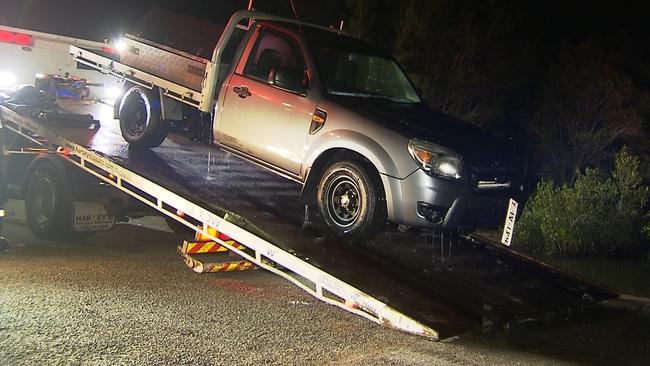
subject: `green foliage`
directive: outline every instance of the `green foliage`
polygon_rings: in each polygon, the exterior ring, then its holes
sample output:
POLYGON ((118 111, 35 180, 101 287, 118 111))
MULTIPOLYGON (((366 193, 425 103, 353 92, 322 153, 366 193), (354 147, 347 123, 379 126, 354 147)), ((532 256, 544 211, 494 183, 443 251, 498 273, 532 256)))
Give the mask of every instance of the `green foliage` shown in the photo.
POLYGON ((550 180, 543 180, 538 186, 535 194, 529 201, 515 231, 514 246, 527 251, 555 255, 589 255, 604 256, 627 253, 634 253, 648 249, 645 234, 650 234, 650 217, 644 211, 650 197, 650 190, 642 184, 642 179, 639 173, 639 158, 631 156, 625 147, 616 156, 614 169, 608 177, 597 169, 586 169, 584 173, 577 173, 574 185, 555 186, 550 180))

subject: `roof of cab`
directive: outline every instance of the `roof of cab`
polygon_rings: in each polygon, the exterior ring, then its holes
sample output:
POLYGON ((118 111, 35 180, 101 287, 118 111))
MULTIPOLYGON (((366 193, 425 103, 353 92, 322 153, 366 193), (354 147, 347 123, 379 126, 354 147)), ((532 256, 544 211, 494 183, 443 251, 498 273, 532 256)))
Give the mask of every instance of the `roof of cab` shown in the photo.
POLYGON ((354 38, 343 33, 339 33, 336 29, 328 30, 307 25, 299 25, 295 23, 275 21, 264 21, 259 24, 267 23, 279 25, 298 34, 309 44, 324 44, 337 46, 374 54, 389 56, 389 52, 382 47, 354 38))

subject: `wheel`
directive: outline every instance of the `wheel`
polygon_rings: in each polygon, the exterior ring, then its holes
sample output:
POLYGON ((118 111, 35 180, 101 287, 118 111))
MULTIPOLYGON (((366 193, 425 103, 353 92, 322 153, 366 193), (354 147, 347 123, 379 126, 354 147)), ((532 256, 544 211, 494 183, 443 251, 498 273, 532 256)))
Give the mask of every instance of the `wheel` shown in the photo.
POLYGON ((27 223, 33 233, 42 238, 49 239, 71 233, 72 229, 72 202, 66 193, 62 176, 56 172, 56 169, 46 165, 41 165, 33 171, 27 179, 25 203, 25 211, 27 223))
POLYGON ((369 174, 370 168, 364 164, 354 161, 341 161, 330 165, 323 174, 319 182, 317 194, 317 204, 320 216, 329 230, 334 236, 348 239, 354 242, 371 236, 379 231, 386 222, 386 209, 384 193, 379 178, 369 174))
POLYGON ((135 147, 150 148, 159 146, 165 139, 168 133, 169 126, 166 121, 161 120, 160 107, 159 101, 152 97, 152 92, 139 86, 133 86, 125 93, 121 103, 120 112, 120 127, 122 135, 127 142, 135 147))

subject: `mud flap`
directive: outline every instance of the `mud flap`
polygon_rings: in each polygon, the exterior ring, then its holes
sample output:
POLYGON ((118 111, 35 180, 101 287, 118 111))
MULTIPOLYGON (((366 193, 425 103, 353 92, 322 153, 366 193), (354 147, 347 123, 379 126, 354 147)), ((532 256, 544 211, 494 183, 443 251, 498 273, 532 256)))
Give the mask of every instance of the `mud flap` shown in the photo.
POLYGON ((115 217, 108 214, 104 206, 101 204, 93 202, 81 201, 74 201, 73 224, 73 229, 78 232, 106 231, 112 229, 115 223, 115 217))

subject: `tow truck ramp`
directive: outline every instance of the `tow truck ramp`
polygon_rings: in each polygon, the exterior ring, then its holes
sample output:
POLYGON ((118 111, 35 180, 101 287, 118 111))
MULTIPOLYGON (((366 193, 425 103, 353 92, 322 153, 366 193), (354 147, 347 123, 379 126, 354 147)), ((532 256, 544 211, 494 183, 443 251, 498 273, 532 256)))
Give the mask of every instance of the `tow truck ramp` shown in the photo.
POLYGON ((299 258, 264 239, 226 220, 222 217, 114 162, 110 158, 101 155, 65 138, 54 129, 50 129, 36 119, 19 113, 7 105, 0 105, 0 116, 6 128, 32 141, 47 147, 50 152, 60 154, 73 164, 90 174, 193 230, 256 266, 282 277, 322 301, 363 317, 376 323, 435 340, 439 339, 439 331, 398 311, 385 303, 299 258), (235 241, 227 240, 223 235, 235 241))

